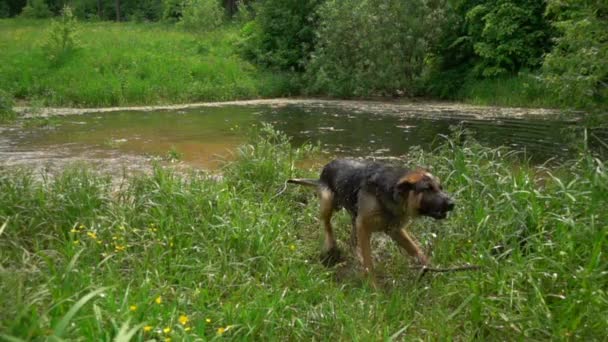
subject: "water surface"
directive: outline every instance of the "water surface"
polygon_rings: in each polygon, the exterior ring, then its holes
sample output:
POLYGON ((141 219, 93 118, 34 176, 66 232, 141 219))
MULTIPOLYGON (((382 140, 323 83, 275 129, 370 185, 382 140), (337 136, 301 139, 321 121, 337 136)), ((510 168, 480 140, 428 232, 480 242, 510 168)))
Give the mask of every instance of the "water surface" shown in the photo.
POLYGON ((169 150, 182 154, 182 160, 189 165, 213 169, 240 144, 244 143, 251 128, 262 123, 269 123, 292 138, 296 145, 319 141, 324 151, 330 155, 389 157, 405 155, 413 145, 429 149, 443 135, 449 135, 451 126, 459 125, 471 131, 473 136, 482 143, 494 146, 504 145, 522 151, 535 162, 542 162, 550 158, 566 158, 571 156, 574 138, 580 131, 575 121, 553 116, 540 116, 484 119, 481 115, 456 110, 438 113, 412 110, 402 111, 387 109, 376 110, 356 109, 324 104, 279 105, 222 106, 183 110, 131 111, 64 116, 55 118, 51 127, 30 128, 14 126, 0 128, 0 164, 16 165, 81 160, 101 160, 118 162, 133 166, 153 156, 166 156, 169 150))

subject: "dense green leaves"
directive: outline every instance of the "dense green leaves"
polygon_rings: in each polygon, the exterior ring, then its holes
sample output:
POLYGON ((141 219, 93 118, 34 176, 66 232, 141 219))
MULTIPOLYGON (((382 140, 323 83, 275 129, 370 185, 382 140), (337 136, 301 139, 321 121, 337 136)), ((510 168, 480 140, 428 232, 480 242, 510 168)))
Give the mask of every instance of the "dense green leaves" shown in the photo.
POLYGON ((474 7, 466 13, 466 22, 468 29, 468 36, 473 45, 474 51, 480 58, 475 68, 475 72, 484 76, 495 76, 510 73, 514 73, 524 68, 534 68, 540 65, 542 54, 548 50, 549 34, 548 25, 543 15, 544 11, 544 2, 540 1, 512 0, 502 0, 498 1, 488 1, 474 7))
POLYGON ((554 24, 561 34, 556 39, 556 46, 545 58, 543 68, 547 80, 556 91, 574 105, 581 106, 588 106, 598 103, 604 103, 608 98, 608 3, 602 0, 588 1, 583 2, 574 0, 558 1, 549 1, 549 14, 555 17, 554 24))

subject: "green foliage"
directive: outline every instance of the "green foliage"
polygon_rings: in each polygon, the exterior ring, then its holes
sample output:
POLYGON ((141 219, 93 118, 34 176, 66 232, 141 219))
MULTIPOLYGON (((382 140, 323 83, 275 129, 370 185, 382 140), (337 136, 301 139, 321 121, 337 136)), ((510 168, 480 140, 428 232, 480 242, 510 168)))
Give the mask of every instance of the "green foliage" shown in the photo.
MULTIPOLYGON (((486 148, 459 132, 432 152, 412 151, 407 159, 411 165, 428 166, 457 201, 456 209, 445 222, 423 219, 411 227, 418 239, 432 250, 432 263, 443 266, 471 263, 483 266, 481 271, 434 275, 419 282, 393 243, 376 243, 373 249, 381 255, 376 264, 384 288, 373 291, 360 274, 356 254, 343 243, 347 262, 334 268, 323 268, 318 260, 322 236, 317 218, 318 204, 313 190, 291 187, 277 196, 286 178, 317 175, 315 171, 294 167, 310 158, 310 147, 295 150, 280 134, 266 129, 227 166, 225 176, 218 180, 204 173, 180 174, 158 167, 151 173, 121 179, 118 188, 111 178, 77 167, 40 178, 26 171, 0 169, 0 303, 2 339, 12 336, 25 340, 44 340, 54 333, 68 340, 110 340, 126 334, 127 326, 150 326, 135 332, 135 340, 209 340, 223 338, 238 340, 384 340, 410 338, 425 340, 602 340, 608 327, 605 317, 608 299, 605 256, 608 245, 608 170, 603 162, 583 151, 578 159, 554 168, 532 167, 509 150, 486 148)), ((334 222, 339 241, 347 240, 351 221, 344 215, 336 215, 334 222)))
POLYGON ((346 1, 330 0, 320 7, 320 26, 317 33, 318 41, 307 71, 310 92, 341 96, 392 95, 402 93, 412 94, 416 83, 424 69, 428 47, 439 34, 443 18, 442 2, 383 0, 352 0, 346 1))
POLYGON ((0 1, 0 18, 8 18, 10 15, 10 8, 8 4, 4 1, 0 1))
POLYGON ((600 0, 583 2, 571 0, 564 1, 550 1, 548 11, 549 15, 555 18, 554 24, 560 34, 556 39, 556 46, 544 59, 543 71, 549 86, 553 87, 559 95, 575 106, 582 107, 596 106, 608 103, 608 3, 600 0))
POLYGON ((45 0, 32 0, 22 9, 21 16, 24 18, 40 19, 44 18, 48 18, 52 16, 52 13, 49 8, 45 0))
POLYGON ((0 123, 12 122, 16 118, 16 114, 13 110, 14 103, 12 95, 7 92, 0 89, 0 123))
POLYGON ((181 18, 184 4, 184 0, 162 0, 163 10, 162 19, 166 21, 173 22, 178 22, 181 18))
POLYGON ((474 72, 487 77, 502 75, 509 73, 513 74, 523 69, 535 69, 541 64, 543 54, 549 49, 549 26, 543 15, 545 8, 545 3, 541 1, 513 0, 501 0, 497 1, 488 1, 474 7, 465 15, 468 28, 468 33, 476 54, 480 57, 479 62, 475 65, 474 72))
POLYGON ((516 75, 521 71, 536 70, 542 61, 542 56, 550 47, 551 30, 543 12, 545 4, 541 1, 503 0, 498 1, 484 0, 449 0, 445 11, 446 19, 437 44, 431 47, 431 53, 426 57, 430 67, 424 77, 423 86, 426 92, 438 97, 454 99, 465 83, 470 84, 476 82, 487 84, 483 79, 494 77, 501 79, 516 75))
POLYGON ((216 0, 185 0, 183 5, 181 18, 179 24, 186 29, 192 31, 208 31, 216 28, 223 22, 224 13, 216 0))
POLYGON ((314 32, 317 21, 316 9, 324 0, 266 0, 258 3, 255 7, 255 20, 245 25, 241 33, 240 50, 245 57, 260 64, 285 70, 295 70, 302 71, 311 52, 314 48, 314 32))
POLYGON ((48 34, 47 39, 43 47, 48 58, 52 61, 56 62, 64 58, 75 50, 78 45, 78 24, 76 19, 70 6, 66 5, 62 10, 59 18, 52 21, 48 34))

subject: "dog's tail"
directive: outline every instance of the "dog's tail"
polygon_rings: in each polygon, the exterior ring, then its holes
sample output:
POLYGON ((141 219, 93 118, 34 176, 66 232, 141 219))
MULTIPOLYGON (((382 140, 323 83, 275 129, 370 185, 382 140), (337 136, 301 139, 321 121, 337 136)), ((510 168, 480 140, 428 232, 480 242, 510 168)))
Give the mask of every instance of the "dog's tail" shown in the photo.
POLYGON ((323 184, 317 179, 310 179, 298 178, 294 178, 296 179, 291 179, 287 180, 287 183, 289 183, 307 186, 312 187, 319 187, 323 184))

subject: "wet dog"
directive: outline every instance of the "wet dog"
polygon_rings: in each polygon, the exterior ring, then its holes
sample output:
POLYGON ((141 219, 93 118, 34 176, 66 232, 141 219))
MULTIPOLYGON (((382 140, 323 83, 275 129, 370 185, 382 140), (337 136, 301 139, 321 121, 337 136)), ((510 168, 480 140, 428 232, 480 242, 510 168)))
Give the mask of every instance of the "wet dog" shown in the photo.
POLYGON ((388 235, 411 256, 416 258, 423 265, 428 265, 428 259, 415 240, 409 235, 407 228, 413 219, 419 216, 427 216, 437 219, 444 219, 454 207, 454 202, 443 190, 439 180, 435 176, 424 170, 413 170, 385 165, 373 162, 343 159, 337 159, 324 166, 319 179, 289 179, 289 183, 311 186, 317 189, 320 199, 320 217, 325 231, 325 250, 323 260, 325 264, 330 265, 338 261, 340 257, 331 222, 333 213, 343 208, 348 211, 352 219, 351 243, 356 246, 364 271, 373 277, 373 266, 370 245, 371 233, 382 232, 388 235))

